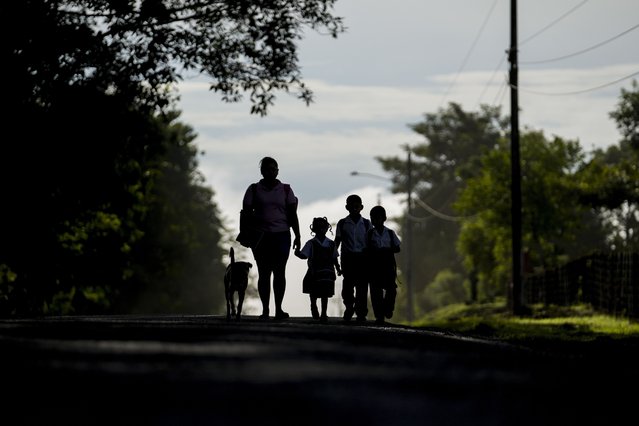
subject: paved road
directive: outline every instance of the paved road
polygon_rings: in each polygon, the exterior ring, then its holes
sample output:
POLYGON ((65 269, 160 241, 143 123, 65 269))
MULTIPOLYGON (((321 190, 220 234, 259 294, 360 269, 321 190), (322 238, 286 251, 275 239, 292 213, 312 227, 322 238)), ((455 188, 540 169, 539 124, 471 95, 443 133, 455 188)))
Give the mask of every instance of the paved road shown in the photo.
POLYGON ((617 424, 624 416, 635 415, 638 373, 637 350, 622 345, 570 347, 547 352, 404 327, 346 324, 336 319, 321 325, 308 318, 293 318, 283 321, 261 321, 254 317, 229 322, 218 316, 110 316, 0 320, 0 363, 2 419, 13 417, 9 424, 210 425, 216 424, 295 425, 478 425, 617 424))

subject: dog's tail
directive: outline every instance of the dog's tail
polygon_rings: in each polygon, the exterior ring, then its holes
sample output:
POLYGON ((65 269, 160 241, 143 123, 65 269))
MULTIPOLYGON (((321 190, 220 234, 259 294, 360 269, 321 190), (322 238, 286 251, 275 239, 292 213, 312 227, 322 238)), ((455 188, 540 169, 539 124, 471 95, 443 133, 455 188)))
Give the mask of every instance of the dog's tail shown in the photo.
POLYGON ((231 264, 235 263, 234 251, 233 247, 231 247, 229 253, 230 260, 231 264))

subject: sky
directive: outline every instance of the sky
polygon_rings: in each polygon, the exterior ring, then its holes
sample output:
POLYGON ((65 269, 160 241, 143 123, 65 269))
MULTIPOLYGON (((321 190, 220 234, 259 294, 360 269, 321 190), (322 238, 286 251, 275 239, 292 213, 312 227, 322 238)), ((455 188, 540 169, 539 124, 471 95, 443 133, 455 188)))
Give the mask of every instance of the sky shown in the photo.
MULTIPOLYGON (((214 200, 227 227, 237 259, 254 262, 250 251, 234 241, 243 194, 250 183, 260 180, 258 163, 264 155, 278 159, 281 180, 291 185, 299 200, 302 243, 311 238, 309 226, 314 216, 326 216, 332 224, 347 214, 344 207, 346 196, 355 193, 363 197, 365 217, 373 206, 380 202, 392 217, 401 214, 405 195, 389 193, 389 180, 375 157, 406 156, 405 147, 426 142, 408 126, 423 121, 424 115, 446 107, 450 101, 458 103, 467 111, 477 111, 480 104, 501 106, 505 116, 510 112, 510 95, 506 79, 509 65, 505 56, 510 44, 510 0, 337 0, 335 15, 343 17, 347 31, 335 38, 308 30, 299 44, 299 58, 303 79, 314 92, 314 102, 309 106, 287 93, 280 93, 266 118, 250 114, 249 100, 233 104, 224 103, 204 79, 189 79, 179 84, 181 120, 195 128, 197 146, 202 152, 199 169, 215 192, 214 200)), ((518 12, 520 129, 544 130, 545 134, 579 141, 585 151, 617 144, 620 136, 609 114, 617 105, 621 88, 631 88, 632 76, 639 81, 639 4, 637 0, 518 0, 518 12)), ((308 297, 300 291, 306 263, 290 254, 287 271, 287 290, 283 306, 293 316, 310 316, 308 297)), ((329 302, 329 316, 341 316, 341 277, 337 278, 335 295, 329 302)), ((245 314, 260 314, 261 305, 252 301, 245 305, 245 314)), ((386 225, 399 231, 399 225, 391 220, 386 225)))

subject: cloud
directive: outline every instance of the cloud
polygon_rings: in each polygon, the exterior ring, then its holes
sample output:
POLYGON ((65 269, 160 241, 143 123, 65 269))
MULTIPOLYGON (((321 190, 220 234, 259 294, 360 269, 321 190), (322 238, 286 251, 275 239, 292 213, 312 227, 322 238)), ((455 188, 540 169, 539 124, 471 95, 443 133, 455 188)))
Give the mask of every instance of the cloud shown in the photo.
POLYGON ((434 105, 440 96, 425 88, 400 88, 381 86, 332 85, 320 80, 306 80, 307 85, 314 91, 315 101, 308 106, 298 99, 283 93, 277 94, 277 98, 267 117, 252 116, 248 114, 248 105, 246 101, 234 104, 228 104, 220 101, 217 95, 208 91, 207 83, 191 81, 181 83, 179 87, 187 121, 198 128, 214 128, 254 126, 260 130, 285 124, 294 127, 301 126, 322 127, 328 125, 343 128, 345 123, 351 124, 377 122, 396 122, 406 117, 418 117, 425 105, 434 105), (202 96, 209 97, 206 102, 202 96))
MULTIPOLYGON (((469 110, 477 110, 479 103, 501 104, 506 115, 509 109, 509 89, 506 82, 506 69, 497 72, 489 71, 478 71, 432 76, 429 87, 401 87, 333 85, 317 80, 307 82, 316 92, 316 102, 307 107, 299 100, 287 95, 280 95, 268 118, 249 115, 247 103, 227 104, 218 101, 204 83, 186 82, 180 86, 184 109, 183 119, 192 125, 201 136, 200 141, 202 148, 241 151, 262 145, 285 153, 285 147, 301 146, 299 152, 307 152, 306 146, 325 147, 324 152, 338 148, 342 151, 361 150, 360 140, 366 140, 372 150, 384 149, 387 153, 389 145, 384 139, 391 140, 416 138, 407 125, 421 121, 424 113, 433 112, 450 101, 458 102, 469 110), (448 85, 455 83, 446 97, 441 88, 448 85)), ((519 82, 520 125, 546 130, 550 133, 569 138, 579 138, 586 145, 610 145, 618 140, 614 124, 607 115, 615 107, 621 87, 628 87, 629 80, 590 92, 570 95, 551 95, 593 88, 621 78, 639 70, 639 63, 584 69, 521 69, 519 82)), ((399 142, 390 146, 396 150, 399 142)))

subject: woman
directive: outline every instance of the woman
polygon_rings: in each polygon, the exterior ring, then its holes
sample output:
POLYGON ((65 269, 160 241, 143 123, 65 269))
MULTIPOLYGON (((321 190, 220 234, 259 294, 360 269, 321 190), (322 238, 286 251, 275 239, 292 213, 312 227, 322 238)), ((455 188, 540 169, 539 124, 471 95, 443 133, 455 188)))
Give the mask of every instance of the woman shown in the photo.
POLYGON ((276 310, 275 319, 289 318, 289 314, 282 310, 282 306, 286 285, 285 270, 291 247, 290 227, 296 235, 292 245, 294 249, 300 249, 300 238, 299 223, 297 215, 297 199, 289 185, 283 183, 277 179, 279 170, 277 161, 270 157, 264 157, 260 162, 260 170, 263 177, 259 182, 251 184, 244 195, 242 211, 253 212, 256 220, 256 226, 263 234, 259 241, 251 247, 258 269, 258 290, 263 308, 261 319, 269 319, 271 276, 273 274, 273 290, 276 310))

